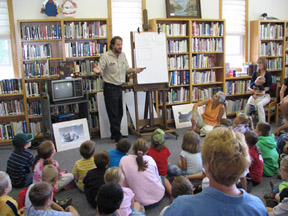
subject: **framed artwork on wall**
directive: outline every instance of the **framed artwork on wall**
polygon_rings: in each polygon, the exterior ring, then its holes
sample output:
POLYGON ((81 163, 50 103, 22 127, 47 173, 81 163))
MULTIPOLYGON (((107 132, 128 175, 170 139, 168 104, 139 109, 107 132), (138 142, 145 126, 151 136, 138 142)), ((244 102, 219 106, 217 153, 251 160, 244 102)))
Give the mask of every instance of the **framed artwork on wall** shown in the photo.
POLYGON ((166 0, 166 8, 167 18, 201 18, 201 9, 200 0, 166 0))

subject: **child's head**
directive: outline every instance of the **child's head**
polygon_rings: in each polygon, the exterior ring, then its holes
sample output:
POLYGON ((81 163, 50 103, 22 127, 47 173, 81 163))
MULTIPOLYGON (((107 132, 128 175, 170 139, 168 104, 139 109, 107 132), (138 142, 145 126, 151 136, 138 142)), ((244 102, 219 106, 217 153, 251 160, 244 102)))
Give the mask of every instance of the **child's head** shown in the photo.
POLYGON ((281 160, 280 165, 280 171, 282 179, 286 181, 288 180, 288 156, 286 156, 281 160))
POLYGON ((154 131, 151 136, 151 147, 157 150, 157 151, 161 151, 161 149, 165 148, 165 144, 164 146, 165 140, 165 132, 162 130, 158 128, 159 129, 154 130, 154 131))
POLYGON ((44 165, 52 164, 51 159, 55 153, 55 148, 53 142, 49 141, 43 141, 39 146, 37 150, 38 154, 36 156, 34 161, 34 165, 36 164, 39 159, 44 159, 44 165))
POLYGON ((288 188, 287 187, 283 189, 280 193, 280 201, 281 203, 284 198, 288 198, 288 188))
POLYGON ((188 131, 184 134, 182 142, 182 150, 186 151, 190 153, 199 153, 201 151, 201 147, 200 138, 198 134, 196 132, 192 131, 188 131))
POLYGON ((246 124, 244 125, 248 124, 248 125, 251 130, 255 129, 253 127, 253 123, 251 117, 250 117, 244 113, 239 113, 235 119, 233 121, 233 128, 234 128, 240 124, 246 124))
POLYGON ((147 140, 143 138, 138 138, 140 139, 137 139, 133 147, 133 149, 136 156, 137 154, 136 160, 138 167, 138 171, 145 171, 148 166, 147 161, 144 161, 143 159, 143 155, 145 155, 148 150, 148 144, 147 140))
POLYGON ((45 182, 39 182, 41 183, 36 183, 31 189, 29 193, 29 198, 31 202, 34 207, 48 207, 51 205, 52 201, 52 191, 53 193, 52 187, 51 185, 45 182))
POLYGON ((110 157, 107 151, 100 151, 96 153, 94 157, 94 162, 97 168, 99 169, 103 169, 107 167, 110 161, 110 157))
POLYGON ((123 191, 120 185, 116 183, 112 182, 108 183, 107 183, 101 186, 97 194, 97 210, 99 214, 104 215, 108 215, 114 213, 120 206, 122 202, 123 198, 123 191))
POLYGON ((58 179, 59 172, 58 172, 57 168, 53 165, 48 165, 44 166, 44 167, 42 171, 42 181, 52 185, 53 186, 57 183, 58 179))
POLYGON ((0 171, 0 196, 1 196, 9 194, 12 189, 11 181, 9 176, 6 172, 0 171))
POLYGON ((105 173, 104 178, 104 182, 106 183, 113 182, 121 185, 121 183, 122 183, 124 179, 124 175, 122 171, 119 167, 110 167, 112 168, 108 168, 105 173))
POLYGON ((131 147, 131 143, 129 139, 125 138, 122 138, 122 140, 121 138, 117 144, 117 150, 123 153, 128 153, 128 151, 129 151, 131 147))
POLYGON ((94 154, 95 150, 95 144, 97 144, 93 141, 88 140, 84 142, 80 145, 80 153, 82 157, 86 159, 90 159, 94 154))
POLYGON ((193 194, 193 186, 189 180, 189 179, 183 176, 178 176, 173 180, 172 185, 172 193, 173 199, 174 199, 181 195, 186 195, 193 194))
POLYGON ((212 128, 223 127, 229 128, 232 124, 231 120, 226 118, 222 118, 220 121, 220 124, 218 125, 216 125, 212 128))
POLYGON ((258 76, 255 82, 256 85, 258 86, 262 86, 265 82, 266 80, 264 76, 258 76))
POLYGON ((244 133, 246 142, 249 147, 251 147, 255 145, 256 145, 256 144, 258 141, 258 136, 256 132, 252 131, 248 131, 244 133))
POLYGON ((31 146, 31 142, 34 138, 34 135, 32 134, 17 133, 13 138, 12 142, 13 144, 13 146, 15 150, 24 151, 26 149, 31 146))
POLYGON ((271 127, 269 123, 265 122, 259 122, 256 127, 255 131, 258 135, 259 136, 269 136, 271 131, 271 127))

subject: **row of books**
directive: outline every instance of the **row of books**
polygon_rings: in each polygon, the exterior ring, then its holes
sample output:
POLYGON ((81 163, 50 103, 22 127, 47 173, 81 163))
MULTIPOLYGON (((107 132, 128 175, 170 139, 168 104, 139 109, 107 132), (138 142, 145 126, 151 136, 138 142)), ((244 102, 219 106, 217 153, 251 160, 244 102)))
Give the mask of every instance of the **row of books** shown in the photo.
POLYGON ((285 67, 285 77, 288 77, 288 67, 285 67))
POLYGON ((40 93, 43 92, 48 92, 48 82, 46 81, 42 81, 44 82, 31 82, 25 83, 26 93, 27 97, 38 96, 40 96, 40 93))
POLYGON ((64 26, 64 38, 67 39, 81 39, 98 38, 102 38, 107 37, 107 26, 104 22, 98 21, 94 21, 92 22, 75 22, 65 23, 64 26))
MULTIPOLYGON (((182 87, 178 88, 174 88, 167 91, 166 98, 166 102, 169 103, 177 103, 188 102, 189 100, 189 89, 182 87)), ((159 104, 162 105, 163 97, 162 92, 159 92, 159 104)))
POLYGON ((30 45, 24 44, 22 48, 23 48, 23 57, 25 60, 32 59, 36 59, 51 58, 51 46, 50 44, 38 45, 30 45))
POLYGON ((42 24, 38 25, 25 25, 21 26, 21 38, 24 40, 42 40, 57 39, 61 39, 62 34, 61 31, 61 25, 57 25, 51 24, 48 25, 42 24))
POLYGON ((202 71, 198 71, 194 70, 192 73, 192 84, 198 84, 209 83, 216 82, 216 72, 213 70, 202 71))
POLYGON ((189 56, 187 55, 182 55, 178 56, 174 55, 176 56, 169 56, 168 59, 168 69, 172 70, 177 69, 185 69, 189 68, 189 56))
POLYGON ((288 64, 288 54, 286 52, 285 57, 285 64, 288 64))
POLYGON ((284 26, 280 24, 270 25, 272 24, 269 23, 265 24, 261 24, 260 27, 260 39, 282 39, 284 34, 284 26))
POLYGON ((277 76, 271 76, 272 80, 272 83, 280 83, 281 82, 281 78, 277 76))
POLYGON ((73 65, 74 69, 75 72, 80 74, 82 75, 86 75, 93 74, 92 68, 93 70, 93 64, 96 63, 97 65, 97 61, 95 59, 93 60, 89 60, 87 59, 83 61, 79 60, 80 61, 73 61, 73 65))
POLYGON ((168 52, 171 53, 179 53, 188 52, 188 41, 186 40, 180 40, 182 41, 176 40, 169 40, 167 41, 168 45, 168 52))
POLYGON ((11 122, 8 124, 0 124, 0 140, 12 139, 17 133, 27 133, 26 121, 20 121, 18 122, 11 122))
POLYGON ((211 98, 213 95, 219 91, 223 91, 223 88, 221 87, 202 88, 194 87, 192 90, 192 100, 195 101, 203 100, 209 98, 211 98))
POLYGON ((98 110, 97 99, 97 95, 92 95, 94 96, 90 98, 89 101, 89 105, 90 111, 97 111, 98 110))
POLYGON ((165 24, 157 24, 157 30, 159 27, 161 32, 165 32, 167 36, 187 36, 187 24, 176 23, 172 23, 168 24, 164 23, 165 24))
MULTIPOLYGON (((171 107, 167 107, 166 110, 167 121, 171 121, 174 120, 173 111, 172 113, 172 108, 171 107)), ((163 116, 163 110, 161 109, 159 109, 159 115, 160 117, 163 116)))
POLYGON ((19 100, 3 101, 0 104, 0 116, 13 115, 25 114, 24 103, 23 99, 22 99, 19 100))
POLYGON ((181 85, 189 84, 190 80, 189 82, 189 71, 170 71, 169 74, 169 82, 170 86, 181 85))
POLYGON ((282 70, 283 63, 283 59, 281 58, 276 58, 272 59, 268 59, 267 63, 269 64, 267 65, 269 70, 279 70, 277 69, 281 70, 280 69, 282 70))
POLYGON ((41 135, 42 135, 42 131, 44 131, 44 126, 43 121, 39 121, 41 122, 30 122, 29 124, 30 130, 30 134, 31 132, 34 136, 35 137, 41 135))
POLYGON ((239 99, 235 100, 226 100, 226 113, 229 114, 236 113, 237 111, 244 110, 245 106, 247 103, 247 99, 239 99))
POLYGON ((71 113, 79 113, 79 105, 77 104, 70 104, 72 105, 68 105, 53 107, 51 109, 51 114, 54 115, 64 114, 71 113))
POLYGON ((288 37, 286 40, 286 50, 288 50, 288 37))
POLYGON ((106 48, 107 44, 103 42, 97 43, 97 41, 83 42, 79 42, 75 41, 77 42, 71 42, 65 43, 65 51, 66 57, 81 57, 92 56, 96 56, 105 52, 106 52, 106 48))
POLYGON ((90 125, 92 129, 99 129, 100 128, 99 117, 96 115, 91 115, 91 118, 88 120, 90 120, 90 124, 88 125, 90 125))
POLYGON ((251 81, 252 80, 238 80, 236 81, 226 81, 226 93, 227 95, 238 94, 244 94, 249 92, 248 88, 250 87, 251 81))
POLYGON ((204 23, 192 22, 192 35, 195 36, 223 36, 224 34, 224 28, 223 23, 216 22, 215 24, 214 22, 208 23, 204 23))
POLYGON ((215 67, 216 63, 215 61, 215 57, 213 56, 206 56, 203 54, 197 54, 192 56, 192 67, 195 68, 200 68, 215 67))
POLYGON ((31 102, 29 103, 28 104, 28 115, 31 116, 40 116, 42 115, 41 104, 42 103, 36 102, 31 102))
POLYGON ((5 80, 0 80, 0 94, 4 94, 13 93, 23 92, 22 85, 22 80, 20 79, 3 79, 5 80))
POLYGON ((282 56, 282 53, 283 45, 279 43, 275 42, 269 42, 267 43, 261 43, 260 50, 260 56, 282 56))
POLYGON ((51 66, 50 67, 49 62, 47 59, 47 62, 36 62, 36 61, 32 63, 24 63, 24 68, 25 78, 32 78, 46 76, 55 76, 59 75, 59 67, 57 66, 51 66))
POLYGON ((98 78, 91 79, 87 79, 83 80, 84 82, 84 89, 85 89, 89 92, 102 91, 103 89, 103 81, 101 77, 96 77, 98 78))
POLYGON ((212 38, 206 39, 192 38, 191 42, 192 44, 192 52, 222 52, 223 50, 223 39, 221 38, 212 38))

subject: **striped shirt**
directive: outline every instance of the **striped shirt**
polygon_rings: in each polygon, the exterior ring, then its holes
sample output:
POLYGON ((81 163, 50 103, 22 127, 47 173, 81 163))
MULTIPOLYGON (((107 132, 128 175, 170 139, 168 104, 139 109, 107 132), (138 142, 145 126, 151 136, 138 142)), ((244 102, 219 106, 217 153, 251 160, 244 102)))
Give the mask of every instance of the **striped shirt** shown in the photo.
POLYGON ((88 171, 93 169, 97 167, 96 166, 94 162, 94 157, 89 158, 91 159, 85 159, 83 158, 77 161, 76 162, 73 169, 72 173, 74 176, 78 176, 78 188, 82 191, 84 191, 84 187, 83 180, 86 175, 88 171))
POLYGON ((34 160, 34 156, 30 152, 25 149, 22 153, 22 151, 14 150, 13 151, 9 158, 7 162, 7 169, 6 171, 8 175, 9 175, 13 186, 20 186, 18 187, 24 186, 26 179, 26 175, 30 173, 30 169, 32 168, 34 160))

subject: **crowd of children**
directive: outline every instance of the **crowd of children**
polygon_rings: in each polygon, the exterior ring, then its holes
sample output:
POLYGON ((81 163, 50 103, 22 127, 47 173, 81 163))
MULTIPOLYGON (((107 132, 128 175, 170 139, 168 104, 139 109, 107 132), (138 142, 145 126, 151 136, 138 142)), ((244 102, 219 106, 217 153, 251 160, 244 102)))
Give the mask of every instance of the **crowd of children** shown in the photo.
POLYGON ((288 156, 285 156, 288 151, 288 142, 285 137, 280 136, 276 142, 270 126, 267 122, 258 122, 254 132, 251 119, 245 114, 241 113, 232 122, 226 119, 221 120, 202 142, 196 132, 189 130, 183 136, 179 162, 175 164, 168 163, 168 159, 171 154, 165 143, 165 134, 163 130, 157 129, 152 133, 150 148, 148 141, 143 138, 138 138, 132 147, 133 154, 128 154, 131 147, 129 139, 121 139, 114 150, 95 152, 95 142, 89 140, 82 143, 79 149, 82 159, 75 162, 72 173, 60 168, 59 164, 53 157, 56 151, 54 145, 51 141, 44 141, 39 145, 36 158, 27 150, 33 139, 33 134, 16 134, 13 139, 13 150, 7 162, 7 172, 0 171, 0 215, 78 215, 77 210, 71 206, 71 198, 64 203, 59 202, 56 198, 56 193, 63 189, 68 189, 71 185, 75 184, 81 192, 85 193, 86 199, 90 206, 97 209, 97 215, 114 215, 118 216, 131 215, 145 215, 145 209, 152 208, 160 203, 166 193, 171 199, 173 203, 162 210, 160 215, 180 215, 180 210, 184 215, 189 212, 188 201, 195 202, 200 207, 196 212, 200 212, 201 206, 207 204, 218 213, 217 207, 212 207, 213 199, 207 197, 209 193, 213 196, 219 196, 222 200, 214 200, 220 206, 226 206, 221 202, 227 198, 225 194, 238 197, 235 201, 241 205, 247 202, 239 201, 239 197, 245 198, 259 207, 257 211, 250 203, 246 210, 239 209, 239 215, 251 211, 251 215, 269 215, 279 215, 283 212, 288 215, 288 156), (267 194, 265 198, 274 200, 276 206, 266 211, 259 200, 244 191, 250 192, 252 186, 260 184, 263 176, 275 176, 281 163, 280 171, 283 182, 277 185, 273 185, 273 193, 267 194), (18 194, 18 203, 8 195, 13 187, 18 188, 25 188, 18 194), (202 181, 202 185, 197 185, 195 179, 202 181), (200 198, 207 201, 202 205, 200 198), (241 187, 246 190, 240 190, 236 187, 241 187), (187 209, 178 209, 187 206, 187 209), (279 159, 279 153, 283 154, 279 159))

